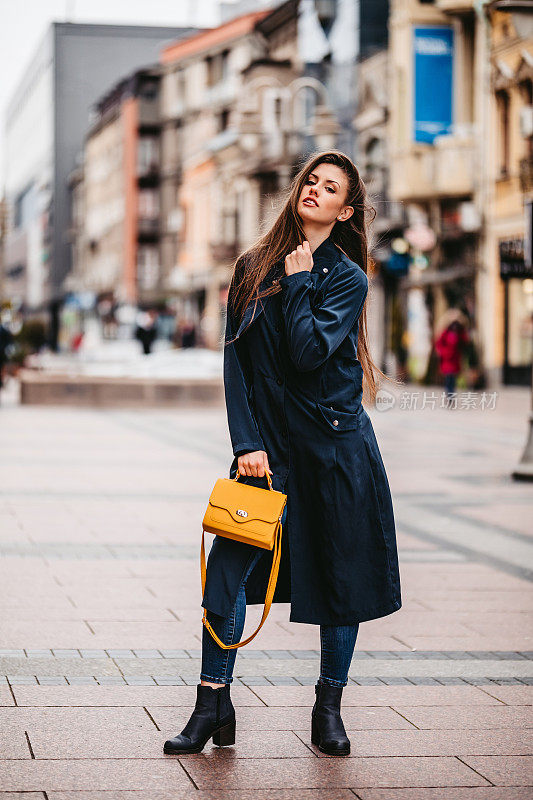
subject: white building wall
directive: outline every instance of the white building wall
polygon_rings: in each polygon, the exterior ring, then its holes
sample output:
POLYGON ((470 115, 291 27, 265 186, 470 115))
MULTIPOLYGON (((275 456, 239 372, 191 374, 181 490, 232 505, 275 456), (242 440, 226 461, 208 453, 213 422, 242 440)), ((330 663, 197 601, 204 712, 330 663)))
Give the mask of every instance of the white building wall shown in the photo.
MULTIPOLYGON (((51 198, 53 150, 53 57, 50 37, 45 37, 44 41, 6 112, 4 163, 4 190, 10 212, 10 231, 7 236, 6 247, 6 269, 21 264, 20 241, 22 230, 25 234, 26 247, 22 259, 25 269, 23 284, 25 288, 23 294, 16 293, 14 301, 25 301, 31 306, 37 307, 45 301, 49 259, 44 239, 47 225, 47 211, 51 198), (25 192, 31 193, 32 199, 26 206, 26 214, 18 231, 12 233, 15 201, 25 192)), ((5 285, 9 292, 9 280, 5 285)))

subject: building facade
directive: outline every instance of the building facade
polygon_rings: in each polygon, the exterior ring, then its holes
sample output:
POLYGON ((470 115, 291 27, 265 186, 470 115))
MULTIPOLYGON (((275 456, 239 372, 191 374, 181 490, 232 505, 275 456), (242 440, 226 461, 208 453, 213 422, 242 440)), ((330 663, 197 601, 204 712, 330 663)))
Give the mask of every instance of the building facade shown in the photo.
POLYGON ((489 4, 487 22, 490 32, 490 77, 489 120, 490 140, 489 181, 485 251, 487 267, 481 288, 483 292, 482 301, 487 310, 483 323, 489 363, 499 381, 505 384, 531 385, 533 352, 533 263, 531 251, 533 227, 533 7, 528 14, 524 4, 494 2, 489 4))
POLYGON ((73 196, 74 244, 73 269, 66 282, 66 287, 73 291, 91 291, 100 299, 105 296, 119 304, 148 305, 157 302, 160 291, 160 109, 160 70, 158 66, 137 71, 123 80, 95 105, 95 121, 87 134, 81 167, 71 175, 73 196))
POLYGON ((456 307, 467 315, 484 384, 531 382, 531 351, 532 305, 531 262, 528 253, 531 188, 532 118, 531 65, 532 61, 533 9, 530 3, 499 0, 479 3, 472 0, 394 0, 392 7, 390 53, 393 69, 390 132, 391 195, 405 205, 407 224, 404 235, 410 246, 411 266, 402 286, 407 294, 410 371, 415 379, 426 376, 436 325, 446 308, 456 307))
POLYGON ((63 283, 71 268, 72 250, 68 235, 71 205, 69 177, 73 170, 87 130, 92 105, 119 78, 142 65, 157 62, 160 49, 167 43, 194 32, 197 28, 102 25, 67 23, 54 23, 47 31, 7 108, 6 121, 6 168, 5 187, 10 216, 5 246, 4 289, 27 314, 41 313, 50 323, 50 343, 57 347, 59 311, 64 296, 63 283))
MULTIPOLYGON (((238 98, 242 91, 242 70, 262 49, 254 30, 254 23, 268 12, 262 11, 243 15, 209 31, 203 32, 168 47, 161 54, 163 72, 162 87, 162 171, 161 176, 162 266, 167 288, 179 297, 178 313, 190 319, 197 329, 200 342, 209 347, 219 347, 221 316, 220 278, 217 265, 222 262, 227 272, 229 262, 236 253, 236 243, 230 214, 230 199, 226 197, 225 206, 220 204, 220 188, 215 153, 225 142, 236 140, 237 134, 233 122, 238 98), (224 229, 226 233, 225 249, 221 249, 224 229)), ((230 196, 236 193, 237 177, 230 196)), ((247 206, 253 214, 253 202, 247 206)))
POLYGON ((192 315, 199 326, 202 342, 210 347, 221 347, 223 316, 232 264, 238 254, 253 244, 271 224, 281 209, 288 185, 305 157, 314 150, 339 147, 354 156, 355 68, 358 52, 372 53, 386 40, 387 20, 382 14, 372 25, 360 26, 359 21, 371 18, 371 4, 352 0, 342 3, 289 0, 270 11, 251 12, 163 50, 162 221, 163 270, 169 286, 182 296, 184 313, 192 315))
POLYGON ((474 330, 480 328, 475 299, 476 275, 480 265, 480 237, 482 214, 478 193, 481 181, 482 165, 478 141, 481 134, 477 121, 483 83, 479 47, 481 31, 474 9, 474 2, 441 0, 430 3, 413 0, 392 0, 390 26, 391 94, 389 126, 390 196, 404 205, 405 221, 403 235, 411 254, 410 273, 401 280, 401 289, 406 293, 408 368, 412 379, 423 379, 428 368, 436 324, 449 306, 458 307, 468 315, 474 330))

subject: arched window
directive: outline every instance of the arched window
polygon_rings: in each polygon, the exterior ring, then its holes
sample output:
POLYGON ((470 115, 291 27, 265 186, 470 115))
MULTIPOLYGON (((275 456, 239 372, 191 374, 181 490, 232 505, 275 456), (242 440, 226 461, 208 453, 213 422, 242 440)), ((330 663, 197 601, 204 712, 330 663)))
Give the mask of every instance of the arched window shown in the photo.
POLYGON ((309 134, 312 133, 312 125, 315 113, 319 100, 317 91, 312 87, 307 85, 299 88, 296 94, 295 99, 294 118, 295 116, 295 128, 309 134))

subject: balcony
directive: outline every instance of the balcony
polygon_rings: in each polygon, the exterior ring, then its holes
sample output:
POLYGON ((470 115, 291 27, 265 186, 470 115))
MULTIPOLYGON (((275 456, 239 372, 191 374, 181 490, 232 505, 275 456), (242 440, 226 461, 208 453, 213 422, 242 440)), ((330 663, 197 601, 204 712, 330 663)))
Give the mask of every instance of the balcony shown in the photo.
POLYGON ((233 128, 226 128, 207 141, 206 145, 206 149, 214 153, 239 142, 239 132, 233 128))
POLYGON ((140 126, 158 126, 161 122, 161 117, 159 104, 159 100, 157 97, 153 99, 148 99, 140 96, 138 103, 138 117, 140 126))
POLYGON ((233 103, 237 98, 237 84, 236 80, 227 79, 219 81, 215 84, 206 88, 203 94, 203 105, 211 107, 233 103))
POLYGON ((162 115, 166 120, 171 119, 176 119, 180 118, 184 116, 186 112, 186 107, 184 101, 180 99, 174 99, 173 101, 168 103, 165 107, 162 115))
POLYGON ((394 154, 391 159, 390 172, 391 177, 390 186, 391 198, 398 200, 411 200, 435 197, 458 196, 471 194, 474 190, 475 160, 475 148, 472 138, 461 138, 449 135, 435 138, 434 145, 424 145, 414 144, 407 150, 394 154))
POLYGON ((138 176, 138 183, 139 189, 155 189, 159 185, 160 179, 160 175, 159 171, 155 172, 148 172, 145 174, 138 176))
POLYGON ((241 111, 239 123, 239 141, 243 150, 246 154, 246 166, 249 174, 272 170, 282 165, 292 165, 300 157, 315 150, 325 150, 333 148, 340 128, 339 124, 332 113, 327 107, 319 105, 315 109, 314 115, 307 125, 294 129, 289 120, 283 119, 279 126, 272 125, 266 130, 260 115, 254 110, 241 111))
POLYGON ((163 160, 163 165, 160 172, 160 179, 172 179, 176 183, 181 183, 183 176, 183 167, 181 162, 176 160, 170 160, 167 164, 163 160))
POLYGON ((457 14, 464 14, 473 11, 475 5, 474 0, 436 0, 435 4, 438 9, 446 13, 457 14))
POLYGON ((159 234, 159 230, 160 222, 158 217, 139 217, 137 227, 139 238, 148 238, 152 239, 157 237, 159 234))

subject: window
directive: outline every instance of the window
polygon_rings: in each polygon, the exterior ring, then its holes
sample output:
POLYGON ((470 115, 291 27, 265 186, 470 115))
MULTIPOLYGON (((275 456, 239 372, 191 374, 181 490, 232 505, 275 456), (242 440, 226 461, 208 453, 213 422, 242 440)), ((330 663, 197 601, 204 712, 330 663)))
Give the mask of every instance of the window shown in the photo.
POLYGON ((310 127, 313 121, 316 107, 318 103, 318 96, 316 90, 310 86, 303 86, 298 92, 295 99, 295 119, 296 127, 304 128, 306 133, 311 133, 310 127))
POLYGON ((184 70, 180 68, 175 74, 175 94, 176 108, 181 110, 185 104, 186 98, 186 83, 184 70))
POLYGON ((205 60, 207 76, 206 80, 208 88, 228 79, 229 75, 229 50, 225 50, 220 53, 213 55, 207 56, 205 60))
POLYGON ((384 150, 383 141, 377 138, 372 138, 367 145, 366 150, 367 163, 366 165, 368 170, 371 171, 377 168, 384 166, 384 150))
MULTIPOLYGON (((529 77, 519 84, 520 95, 523 103, 521 114, 528 114, 530 119, 533 112, 533 82, 529 77), (529 107, 529 113, 527 110, 529 107)), ((533 133, 529 133, 529 135, 524 135, 523 151, 525 158, 531 161, 533 158, 533 133)))
POLYGON ((496 93, 496 97, 498 118, 498 157, 499 161, 498 165, 501 179, 507 177, 509 173, 509 148, 510 144, 509 129, 509 94, 506 90, 501 90, 496 93))
POLYGON ((159 165, 159 143, 157 137, 150 137, 144 136, 139 139, 138 146, 138 175, 147 175, 158 171, 159 165))
POLYGON ((137 268, 138 280, 140 288, 147 290, 153 289, 157 286, 159 275, 159 256, 157 247, 148 245, 144 245, 138 247, 137 264, 137 268))
POLYGON ((34 183, 16 197, 14 207, 14 228, 26 227, 37 215, 37 197, 34 183))
POLYGON ((142 83, 139 92, 140 96, 144 99, 149 100, 154 100, 157 98, 158 88, 158 82, 154 80, 142 83))
POLYGON ((159 213, 159 194, 157 190, 151 189, 140 189, 138 197, 138 206, 139 216, 144 219, 154 219, 158 217, 159 213))
POLYGON ((221 132, 228 128, 229 122, 230 110, 226 108, 221 111, 219 115, 218 127, 218 131, 221 132))

